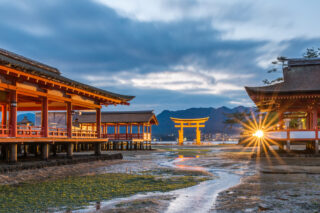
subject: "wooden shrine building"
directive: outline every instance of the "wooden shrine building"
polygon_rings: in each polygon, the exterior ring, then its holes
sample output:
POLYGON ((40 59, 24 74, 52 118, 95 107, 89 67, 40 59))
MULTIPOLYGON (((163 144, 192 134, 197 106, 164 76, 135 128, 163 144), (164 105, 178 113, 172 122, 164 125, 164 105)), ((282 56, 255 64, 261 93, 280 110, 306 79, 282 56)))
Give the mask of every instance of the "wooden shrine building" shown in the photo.
MULTIPOLYGON (((112 112, 101 112, 101 138, 108 138, 107 146, 106 149, 151 149, 152 133, 152 125, 158 125, 158 121, 153 111, 128 111, 112 112)), ((90 131, 92 130, 96 131, 96 118, 95 113, 89 112, 82 112, 76 117, 75 121, 78 125, 79 131, 90 131)))
POLYGON ((124 104, 128 105, 133 96, 127 96, 114 93, 103 90, 72 80, 61 75, 58 69, 21 56, 2 49, 0 49, 0 103, 2 110, 2 125, 0 129, 0 138, 1 154, 2 158, 13 162, 17 162, 18 150, 24 149, 24 153, 29 152, 37 153, 40 147, 42 159, 48 159, 50 150, 55 151, 55 145, 61 144, 66 147, 67 154, 70 158, 73 153, 73 147, 75 143, 89 143, 94 144, 96 154, 100 154, 101 143, 106 142, 106 138, 102 137, 101 126, 101 106, 124 104), (97 129, 79 134, 72 126, 72 118, 75 110, 95 110, 96 122, 97 129), (41 125, 37 126, 23 124, 17 125, 17 113, 20 111, 41 111, 41 125), (55 111, 65 111, 67 116, 66 128, 60 129, 48 126, 48 114, 50 110, 55 111))
POLYGON ((246 87, 247 93, 261 111, 277 112, 278 118, 278 123, 272 127, 272 131, 266 132, 266 137, 279 144, 280 149, 283 149, 285 144, 287 151, 290 151, 290 144, 306 144, 307 149, 316 153, 319 153, 319 123, 320 101, 320 58, 316 59, 287 59, 284 61, 283 72, 283 82, 278 83, 271 85, 259 87, 246 87))

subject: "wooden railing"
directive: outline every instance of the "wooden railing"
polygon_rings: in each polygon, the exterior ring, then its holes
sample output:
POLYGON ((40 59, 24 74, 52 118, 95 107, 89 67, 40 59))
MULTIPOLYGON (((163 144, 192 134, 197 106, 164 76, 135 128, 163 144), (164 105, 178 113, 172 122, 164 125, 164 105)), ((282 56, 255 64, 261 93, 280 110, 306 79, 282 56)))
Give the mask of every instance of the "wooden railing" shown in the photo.
POLYGON ((72 137, 79 138, 96 138, 97 136, 97 131, 87 130, 73 130, 72 133, 72 137))
POLYGON ((8 127, 6 126, 0 126, 1 127, 0 130, 0 137, 8 137, 10 133, 10 131, 8 127))
POLYGON ((51 137, 57 137, 61 138, 69 136, 67 134, 67 129, 65 128, 54 128, 50 127, 49 130, 48 134, 50 138, 51 137))
POLYGON ((41 127, 37 126, 29 126, 21 125, 17 125, 17 137, 40 137, 42 136, 42 132, 41 127))
POLYGON ((151 140, 151 134, 149 133, 127 133, 129 134, 123 133, 119 133, 121 134, 103 134, 102 137, 104 138, 108 138, 110 140, 127 140, 138 139, 151 140))
MULTIPOLYGON (((44 137, 44 135, 41 126, 35 126, 17 125, 17 136, 15 137, 22 137, 20 138, 27 137, 44 137)), ((68 137, 68 133, 66 128, 55 128, 51 127, 49 128, 48 129, 48 137, 53 138, 66 138, 68 137)), ((77 138, 97 138, 97 131, 85 130, 74 130, 73 128, 72 133, 72 137, 77 138)), ((0 126, 0 137, 10 137, 10 128, 9 128, 5 126, 0 126)))

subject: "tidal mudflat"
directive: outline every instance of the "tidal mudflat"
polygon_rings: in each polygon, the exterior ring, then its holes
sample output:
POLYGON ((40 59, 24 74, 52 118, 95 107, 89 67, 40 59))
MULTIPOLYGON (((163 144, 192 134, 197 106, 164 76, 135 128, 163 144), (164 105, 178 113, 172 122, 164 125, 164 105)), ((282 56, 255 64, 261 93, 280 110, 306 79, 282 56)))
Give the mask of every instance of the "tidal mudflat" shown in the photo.
POLYGON ((101 161, 72 165, 53 167, 2 174, 0 178, 0 192, 0 212, 33 212, 37 211, 60 212, 200 212, 255 212, 259 211, 272 212, 315 212, 320 211, 319 197, 320 187, 320 164, 319 157, 270 157, 252 158, 252 148, 246 148, 236 145, 194 146, 160 146, 155 146, 153 151, 123 151, 124 160, 108 161, 101 161))

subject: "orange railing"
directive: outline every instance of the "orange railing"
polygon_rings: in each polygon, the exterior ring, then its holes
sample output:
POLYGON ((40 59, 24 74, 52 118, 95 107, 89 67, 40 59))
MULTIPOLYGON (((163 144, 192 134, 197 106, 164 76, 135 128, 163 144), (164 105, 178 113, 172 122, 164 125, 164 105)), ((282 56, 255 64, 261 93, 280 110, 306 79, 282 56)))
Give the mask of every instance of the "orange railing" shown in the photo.
POLYGON ((17 125, 17 136, 20 137, 40 137, 42 136, 42 132, 41 127, 37 126, 29 126, 21 125, 17 125))
POLYGON ((0 126, 1 127, 0 130, 0 137, 8 137, 10 132, 9 128, 6 126, 0 126))
POLYGON ((67 137, 67 129, 65 128, 54 128, 50 127, 48 133, 49 137, 67 137))
MULTIPOLYGON (((33 126, 21 125, 17 125, 17 137, 43 137, 43 132, 41 126, 33 126)), ((61 128, 49 127, 48 130, 48 137, 53 138, 64 138, 68 137, 67 129, 65 128, 61 128)), ((96 131, 86 130, 72 130, 72 137, 79 138, 95 138, 97 137, 97 133, 96 131)), ((10 137, 10 128, 9 128, 5 126, 0 126, 0 137, 10 137)))
POLYGON ((123 133, 119 133, 121 134, 103 134, 102 137, 107 138, 110 140, 124 140, 141 139, 150 140, 151 138, 151 134, 149 133, 143 133, 145 134, 139 133, 131 133, 133 134, 127 133, 129 134, 123 133))
POLYGON ((96 138, 97 136, 97 131, 87 130, 73 130, 72 133, 72 137, 79 138, 96 138))

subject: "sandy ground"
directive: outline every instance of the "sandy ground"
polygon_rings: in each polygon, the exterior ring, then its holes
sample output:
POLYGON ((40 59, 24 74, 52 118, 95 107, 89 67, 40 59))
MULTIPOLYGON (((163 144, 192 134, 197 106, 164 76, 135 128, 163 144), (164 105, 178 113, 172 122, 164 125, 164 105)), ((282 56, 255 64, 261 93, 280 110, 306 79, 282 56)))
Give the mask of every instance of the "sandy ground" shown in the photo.
MULTIPOLYGON (((251 148, 244 148, 240 146, 230 145, 226 146, 220 146, 200 147, 184 146, 183 148, 210 150, 205 154, 184 162, 183 165, 176 165, 176 169, 203 168, 207 169, 215 175, 220 171, 227 172, 239 176, 241 179, 240 183, 218 193, 214 202, 207 198, 210 202, 210 210, 205 212, 320 212, 320 157, 316 157, 292 156, 252 158, 252 152, 251 148)), ((158 146, 156 151, 139 151, 123 152, 124 160, 108 161, 100 161, 70 165, 15 172, 0 175, 0 184, 16 184, 21 182, 38 181, 61 178, 72 175, 88 175, 105 173, 109 172, 116 173, 136 173, 168 167, 167 163, 176 158, 175 149, 179 149, 182 147, 174 146, 158 146)), ((179 198, 176 194, 159 193, 142 196, 135 196, 128 198, 124 198, 110 205, 106 205, 100 204, 91 208, 89 212, 173 212, 168 210, 172 204, 176 202, 179 198)), ((209 184, 217 184, 219 180, 213 181, 209 184)), ((193 212, 188 208, 183 213, 193 212)))
POLYGON ((216 212, 302 212, 320 212, 320 157, 299 157, 278 157, 255 159, 249 160, 250 168, 248 173, 243 176, 241 183, 219 194, 216 206, 216 212))

